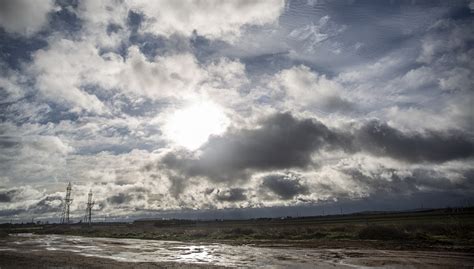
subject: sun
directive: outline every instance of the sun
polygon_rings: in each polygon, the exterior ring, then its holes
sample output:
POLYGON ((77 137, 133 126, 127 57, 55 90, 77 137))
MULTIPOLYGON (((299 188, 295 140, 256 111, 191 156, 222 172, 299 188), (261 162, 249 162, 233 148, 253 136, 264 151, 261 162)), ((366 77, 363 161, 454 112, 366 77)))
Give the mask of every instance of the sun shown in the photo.
POLYGON ((176 144, 190 150, 194 150, 198 148, 207 141, 210 135, 217 135, 223 133, 229 124, 229 120, 225 115, 221 107, 212 102, 206 101, 202 102, 198 102, 177 111, 170 115, 166 121, 164 130, 167 138, 176 144))

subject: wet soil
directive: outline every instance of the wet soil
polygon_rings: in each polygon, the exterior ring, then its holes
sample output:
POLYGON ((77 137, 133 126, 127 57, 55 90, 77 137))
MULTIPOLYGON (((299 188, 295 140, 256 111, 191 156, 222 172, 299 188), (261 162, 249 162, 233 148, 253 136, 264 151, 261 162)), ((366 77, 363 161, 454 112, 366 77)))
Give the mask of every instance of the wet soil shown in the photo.
POLYGON ((474 255, 470 252, 449 251, 389 250, 367 248, 362 245, 356 246, 354 241, 349 245, 345 244, 338 247, 321 245, 316 248, 284 244, 250 245, 233 245, 217 243, 209 243, 129 239, 95 238, 76 236, 23 234, 25 235, 13 235, 0 240, 0 268, 163 268, 295 268, 474 268, 474 255))

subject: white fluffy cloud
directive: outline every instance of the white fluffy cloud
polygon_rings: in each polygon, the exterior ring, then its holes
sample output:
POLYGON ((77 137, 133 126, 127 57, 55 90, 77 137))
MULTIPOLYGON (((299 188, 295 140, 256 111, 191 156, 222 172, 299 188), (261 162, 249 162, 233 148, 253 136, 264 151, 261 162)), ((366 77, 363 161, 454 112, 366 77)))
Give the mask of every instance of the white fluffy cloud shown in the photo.
POLYGON ((11 72, 7 72, 1 76, 0 77, 0 90, 4 90, 7 94, 7 95, 4 99, 0 101, 0 104, 5 103, 11 102, 15 102, 16 101, 24 96, 26 91, 25 90, 21 85, 24 79, 24 78, 19 72, 15 71, 9 71, 11 72))
POLYGON ((349 109, 352 106, 350 102, 342 97, 343 89, 340 84, 336 81, 329 79, 325 76, 312 71, 307 66, 297 66, 287 69, 280 71, 271 82, 269 86, 277 90, 281 90, 292 100, 291 107, 303 105, 307 110, 315 109, 318 111, 329 112, 345 110, 349 109))
POLYGON ((121 0, 80 0, 76 13, 79 18, 83 20, 82 30, 81 34, 82 38, 86 38, 101 47, 111 48, 115 48, 126 38, 129 33, 127 25, 127 21, 129 9, 121 0), (113 27, 114 31, 109 31, 109 27, 113 27))
POLYGON ((275 23, 282 12, 284 7, 284 0, 278 0, 264 1, 260 0, 254 1, 243 0, 229 1, 220 1, 216 0, 206 1, 193 0, 184 2, 169 0, 147 1, 95 0, 86 0, 79 3, 76 13, 84 22, 84 34, 93 37, 97 43, 103 46, 114 47, 127 32, 127 22, 129 10, 144 15, 144 20, 141 26, 142 33, 149 33, 168 37, 175 34, 189 36, 195 31, 199 34, 212 39, 221 39, 229 41, 234 41, 241 35, 242 27, 255 25, 260 26, 275 23), (114 25, 116 31, 106 32, 109 25, 114 25))
POLYGON ((458 90, 461 91, 468 91, 474 89, 474 73, 470 69, 457 67, 453 69, 448 71, 447 71, 445 76, 439 79, 440 86, 443 90, 454 91, 458 90))
POLYGON ((101 67, 103 67, 104 60, 99 56, 96 48, 86 43, 75 42, 68 40, 62 39, 52 43, 46 50, 38 50, 33 56, 33 63, 29 68, 29 72, 36 77, 36 85, 44 97, 57 102, 66 104, 74 110, 79 111, 84 110, 97 113, 103 113, 107 111, 103 104, 95 95, 85 92, 82 88, 87 82, 82 79, 104 71, 101 67))
POLYGON ((48 14, 55 9, 54 0, 37 1, 33 0, 0 0, 0 25, 6 32, 19 34, 29 36, 41 30, 48 22, 48 14))
POLYGON ((116 77, 116 84, 125 91, 137 93, 154 99, 162 97, 179 96, 185 94, 189 94, 198 89, 198 85, 203 79, 206 74, 199 66, 194 56, 187 53, 168 56, 158 56, 152 61, 148 61, 144 55, 136 47, 129 48, 127 57, 125 61, 119 65, 120 70, 116 77))
POLYGON ((2 148, 0 155, 2 162, 0 165, 2 175, 17 183, 22 182, 51 181, 58 172, 63 170, 66 156, 74 151, 74 148, 58 136, 50 135, 41 135, 36 133, 33 126, 29 126, 19 127, 8 124, 2 124, 0 127, 4 132, 0 137, 0 144, 2 148))
POLYGON ((194 0, 185 2, 169 0, 162 0, 158 1, 131 1, 130 5, 132 9, 142 12, 145 16, 145 21, 142 30, 146 32, 168 36, 176 33, 188 36, 192 34, 195 29, 198 34, 213 38, 231 40, 240 35, 242 27, 246 25, 262 25, 276 22, 282 11, 284 6, 284 1, 280 0, 270 1, 264 1, 260 0, 254 1, 245 0, 225 1, 214 0, 208 1, 202 1, 194 0))
POLYGON ((35 52, 33 56, 33 64, 27 69, 36 79, 36 86, 44 97, 54 102, 66 104, 74 111, 87 111, 99 114, 109 113, 107 106, 92 93, 87 91, 87 87, 98 87, 111 91, 118 91, 135 96, 143 96, 155 100, 163 98, 187 98, 194 95, 202 94, 209 90, 216 89, 235 89, 247 82, 244 66, 240 62, 223 58, 204 66, 199 65, 195 56, 189 53, 174 54, 163 56, 157 56, 150 60, 135 46, 130 46, 124 58, 116 53, 107 53, 100 55, 99 49, 92 43, 83 41, 79 42, 66 39, 52 40, 48 48, 35 52))

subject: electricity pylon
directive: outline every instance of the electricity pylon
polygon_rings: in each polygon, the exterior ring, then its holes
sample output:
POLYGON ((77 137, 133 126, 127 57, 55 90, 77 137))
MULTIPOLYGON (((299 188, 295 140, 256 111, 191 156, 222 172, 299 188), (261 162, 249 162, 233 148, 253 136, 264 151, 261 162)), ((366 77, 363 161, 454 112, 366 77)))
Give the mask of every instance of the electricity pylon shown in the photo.
POLYGON ((86 214, 84 218, 84 222, 87 222, 90 226, 91 222, 92 208, 95 202, 93 201, 92 200, 92 191, 91 189, 88 195, 88 200, 86 210, 86 214))
POLYGON ((66 198, 65 196, 64 202, 63 209, 61 217, 61 223, 64 224, 69 224, 70 222, 70 206, 73 200, 71 198, 71 193, 72 187, 70 182, 69 181, 66 191, 66 198))

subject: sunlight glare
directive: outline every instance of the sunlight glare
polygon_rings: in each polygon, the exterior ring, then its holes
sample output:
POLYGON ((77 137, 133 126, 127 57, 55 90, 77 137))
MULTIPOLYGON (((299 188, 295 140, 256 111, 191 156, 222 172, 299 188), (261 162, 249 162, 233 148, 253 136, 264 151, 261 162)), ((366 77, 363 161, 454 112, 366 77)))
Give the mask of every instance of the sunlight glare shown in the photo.
POLYGON ((230 122, 219 106, 211 102, 199 102, 177 111, 168 118, 165 127, 165 131, 168 138, 175 143, 190 150, 194 150, 198 148, 207 141, 210 135, 218 135, 225 131, 230 122))

